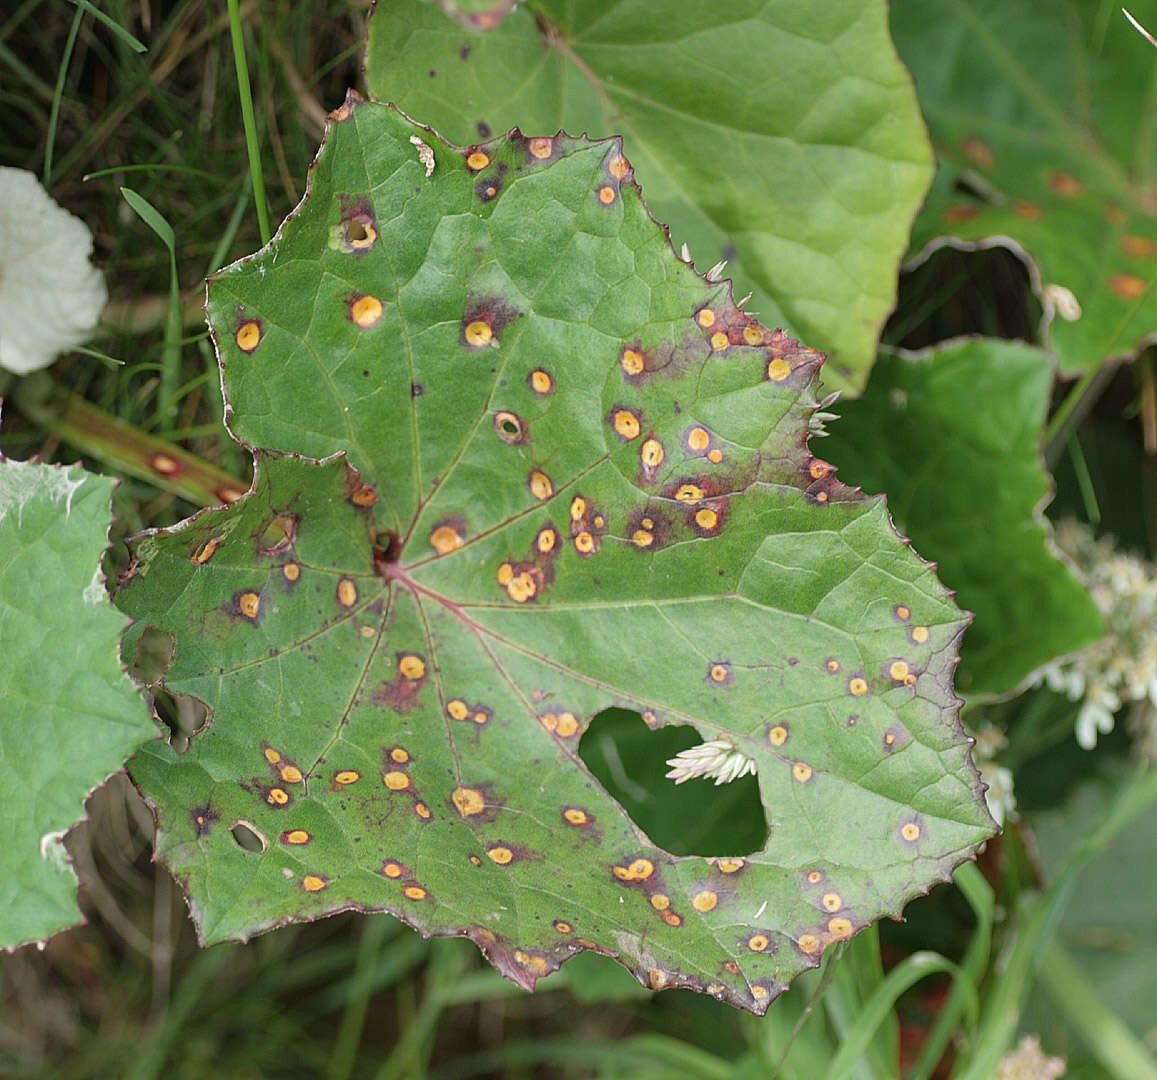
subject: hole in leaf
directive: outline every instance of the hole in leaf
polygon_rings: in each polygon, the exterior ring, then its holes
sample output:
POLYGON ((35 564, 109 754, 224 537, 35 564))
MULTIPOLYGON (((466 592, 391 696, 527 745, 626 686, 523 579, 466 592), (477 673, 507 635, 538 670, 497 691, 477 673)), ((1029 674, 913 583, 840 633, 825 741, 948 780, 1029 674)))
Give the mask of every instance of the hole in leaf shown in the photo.
POLYGON ((245 851, 252 853, 264 853, 268 846, 267 840, 262 832, 250 822, 240 819, 230 826, 230 833, 237 845, 245 851))
POLYGON ((638 712, 611 707, 594 716, 580 743, 579 754, 585 764, 640 828, 655 844, 674 854, 710 857, 753 854, 767 846, 768 828, 756 778, 753 774, 716 787, 713 780, 695 779, 678 785, 666 778, 668 758, 703 742, 693 727, 683 726, 649 729, 638 712))
POLYGON ((261 553, 265 555, 278 554, 291 547, 296 537, 297 520, 294 516, 287 514, 278 514, 265 529, 259 541, 261 553))
POLYGON ((351 241, 364 241, 367 237, 367 232, 363 224, 355 219, 348 221, 346 231, 347 239, 351 241))
POLYGON ((192 739, 209 724, 213 713, 201 700, 193 696, 172 692, 162 685, 162 680, 173 659, 173 635, 148 625, 141 633, 131 656, 131 677, 144 687, 154 720, 168 732, 170 745, 177 754, 185 754, 192 739))

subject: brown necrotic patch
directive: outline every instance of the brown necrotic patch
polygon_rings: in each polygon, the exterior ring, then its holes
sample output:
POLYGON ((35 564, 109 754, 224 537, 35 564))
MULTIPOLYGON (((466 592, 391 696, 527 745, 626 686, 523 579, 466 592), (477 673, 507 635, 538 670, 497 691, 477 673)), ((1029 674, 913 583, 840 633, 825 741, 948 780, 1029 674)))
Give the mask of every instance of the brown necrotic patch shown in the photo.
POLYGON ((671 523, 669 517, 648 506, 632 510, 628 516, 625 539, 637 550, 646 551, 654 551, 666 545, 670 541, 671 523))
POLYGON ((192 808, 189 812, 191 820, 193 824, 195 837, 199 839, 209 835, 213 825, 221 819, 219 813, 212 808, 211 804, 203 804, 192 808))

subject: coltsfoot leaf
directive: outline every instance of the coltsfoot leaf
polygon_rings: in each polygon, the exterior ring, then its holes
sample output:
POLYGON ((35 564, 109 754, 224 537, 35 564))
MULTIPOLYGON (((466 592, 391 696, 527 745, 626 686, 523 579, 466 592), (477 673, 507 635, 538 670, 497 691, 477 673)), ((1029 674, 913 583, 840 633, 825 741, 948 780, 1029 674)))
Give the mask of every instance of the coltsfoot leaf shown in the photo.
POLYGON ((745 316, 725 283, 708 282, 678 257, 647 211, 619 142, 511 134, 459 151, 388 107, 351 98, 334 115, 303 202, 269 247, 214 276, 208 308, 224 371, 232 431, 259 451, 256 484, 247 499, 135 540, 135 568, 118 602, 176 638, 168 687, 204 699, 214 719, 183 756, 156 745, 132 769, 159 814, 159 853, 185 886, 203 940, 217 941, 348 908, 391 912, 426 934, 470 936, 501 972, 527 988, 584 948, 615 956, 649 987, 692 987, 758 1013, 826 949, 945 877, 992 832, 950 684, 963 617, 931 570, 892 530, 884 502, 844 486, 806 447, 822 356, 745 316), (693 724, 703 739, 725 739, 754 761, 771 834, 758 853, 678 858, 651 843, 584 767, 576 748, 592 716, 611 706, 638 711, 649 725, 693 724))

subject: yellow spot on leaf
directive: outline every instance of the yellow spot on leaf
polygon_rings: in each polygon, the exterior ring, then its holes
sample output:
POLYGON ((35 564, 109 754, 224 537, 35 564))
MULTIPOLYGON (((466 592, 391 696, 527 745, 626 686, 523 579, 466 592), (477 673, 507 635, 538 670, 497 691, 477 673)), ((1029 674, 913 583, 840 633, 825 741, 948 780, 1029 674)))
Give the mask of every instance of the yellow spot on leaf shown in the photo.
POLYGON ((710 342, 712 349, 718 351, 725 349, 731 344, 727 333, 721 331, 717 331, 711 335, 710 342))
POLYGON ((720 871, 726 874, 736 873, 745 866, 745 860, 741 858, 721 858, 717 860, 717 865, 720 871))
POLYGON ((409 762, 411 757, 408 751, 401 747, 395 747, 390 750, 389 758, 398 764, 403 764, 409 762))
POLYGON ((763 340, 763 335, 761 330, 756 324, 749 324, 744 329, 743 334, 745 342, 749 345, 754 346, 762 344, 763 340))
POLYGON ((572 933, 574 929, 572 925, 562 920, 554 920, 553 926, 557 932, 564 934, 568 934, 572 933))
POLYGON ((642 445, 640 452, 640 459, 644 467, 650 470, 657 468, 664 459, 664 449, 661 443, 657 439, 649 438, 642 445))
POLYGON ((840 669, 840 662, 832 657, 825 662, 825 666, 828 671, 832 673, 837 673, 840 669))
POLYGON ((549 394, 553 388, 553 380, 549 373, 541 369, 535 369, 530 376, 530 384, 533 391, 541 395, 549 394))
POLYGON ((747 945, 750 950, 754 952, 764 952, 768 947, 770 942, 767 936, 761 933, 751 935, 747 941, 747 945))
POLYGON ((414 804, 414 811, 422 820, 429 820, 431 817, 431 812, 425 803, 419 801, 414 804))
POLYGON ((596 549, 595 539, 591 533, 586 531, 581 531, 574 538, 574 544, 577 551, 581 554, 587 555, 593 553, 596 549))
POLYGON ((258 593, 250 591, 241 593, 238 602, 238 606, 241 614, 246 617, 252 619, 256 619, 260 612, 260 598, 258 593))
POLYGON ((533 577, 529 572, 524 571, 516 576, 512 577, 506 586, 509 597, 517 603, 523 603, 535 596, 537 592, 537 586, 533 577))
POLYGON ((306 830, 292 830, 284 834, 284 842, 291 845, 303 845, 308 843, 311 839, 310 835, 306 830))
POLYGON ((267 762, 271 765, 277 765, 282 759, 282 755, 275 749, 271 747, 266 747, 263 752, 267 762))
POLYGON ((680 501, 685 503, 692 504, 701 500, 704 495, 703 489, 697 485, 688 483, 680 486, 675 493, 675 498, 680 501))
POLYGON ((259 323, 255 321, 247 321, 240 326, 235 335, 236 344, 243 351, 249 353, 255 350, 261 339, 261 328, 259 323))
POLYGON ((337 598, 340 605, 344 607, 351 607, 356 603, 358 596, 358 592, 357 587, 354 581, 348 578, 343 578, 338 582, 337 593, 337 598))
POLYGON ((928 626, 916 626, 911 628, 910 633, 911 640, 916 644, 922 645, 928 642, 930 634, 928 626))
POLYGON ((861 696, 867 693, 869 688, 865 679, 859 676, 855 676, 848 681, 848 691, 854 696, 861 696))
POLYGON ((522 421, 517 415, 508 411, 499 411, 494 418, 494 429, 499 438, 508 443, 516 443, 524 437, 524 431, 522 421))
POLYGON ((358 298, 350 306, 350 318, 360 328, 367 329, 377 325, 383 313, 383 305, 379 299, 371 295, 366 295, 358 298))
POLYGON ((464 332, 465 339, 470 346, 477 348, 488 346, 492 342, 493 332, 491 326, 487 322, 480 320, 474 320, 467 325, 464 332))
POLYGON ((599 201, 604 205, 609 206, 616 200, 616 192, 614 188, 609 185, 605 185, 599 189, 598 194, 599 201))
POLYGON ((220 539, 215 537, 204 542, 195 552, 190 558, 192 562, 197 565, 202 565, 210 560, 220 544, 220 539))
POLYGON ((621 180, 630 167, 628 160, 623 155, 617 155, 608 162, 608 170, 615 179, 621 180))
POLYGON ((651 545, 654 540, 653 534, 645 529, 639 529, 633 534, 632 539, 633 543, 638 547, 645 548, 651 545))
POLYGON ((797 782, 804 783, 808 782, 812 778, 813 771, 810 765, 802 762, 796 762, 792 768, 792 775, 797 782))
POLYGON ((453 792, 451 798, 454 805, 463 818, 480 814, 485 810, 485 799, 483 793, 477 789, 458 787, 453 792))
POLYGON ((683 921, 682 917, 673 911, 669 910, 663 913, 663 920, 668 926, 677 927, 682 925, 683 921))
POLYGON ((842 896, 836 892, 828 892, 823 895, 821 902, 826 911, 833 913, 839 911, 843 905, 842 896))
POLYGON ((704 530, 712 530, 716 528, 718 524, 718 515, 712 508, 702 508, 696 512, 694 520, 699 527, 704 530))
POLYGON ((577 733, 579 726, 578 718, 571 712, 565 711, 558 714, 555 733, 561 737, 571 737, 577 733))
POLYGON ((409 885, 403 889, 403 895, 408 899, 414 901, 419 901, 424 900, 427 896, 427 891, 419 885, 409 885))
POLYGON ((718 448, 713 448, 707 452, 707 460, 715 465, 722 461, 724 456, 722 450, 718 448))
POLYGON ((426 665, 424 660, 418 655, 411 653, 405 653, 398 658, 398 672, 407 679, 416 680, 423 678, 426 672, 426 665))
POLYGON ((481 150, 475 150, 467 157, 466 162, 468 168, 476 172, 486 168, 490 163, 490 156, 481 150))
POLYGON ((383 864, 382 873, 386 876, 392 879, 396 879, 402 877, 404 873, 403 867, 397 863, 391 861, 383 864))
POLYGON ((650 903, 656 910, 661 911, 667 910, 670 905, 670 899, 666 894, 660 893, 653 893, 650 898, 650 903))
POLYGON ((788 735, 788 731, 786 727, 782 725, 776 725, 769 730, 768 737, 769 741, 773 746, 778 747, 782 746, 787 741, 788 735))
POLYGON ((853 931, 853 925, 851 921, 845 917, 835 917, 828 922, 828 930, 831 935, 838 939, 844 939, 850 937, 853 931))
POLYGON ((892 663, 889 668, 889 676, 895 681, 904 681, 909 674, 909 668, 906 662, 898 660, 892 663))
POLYGON ((469 708, 466 702, 460 699, 451 699, 446 706, 446 710, 449 716, 455 720, 462 721, 466 719, 469 714, 469 708))
POLYGON ((717 906, 718 900, 718 895, 714 892, 705 890, 698 893, 692 898, 692 905, 695 910, 701 913, 706 913, 711 911, 717 906))
POLYGON ((543 501, 551 497, 554 491, 552 482, 546 474, 538 470, 533 470, 528 476, 528 484, 530 492, 536 499, 543 501))
POLYGON ((357 782, 360 778, 360 773, 355 770, 341 770, 334 777, 335 782, 341 785, 349 785, 357 782))
POLYGON ((620 357, 620 365, 625 373, 629 375, 637 375, 643 372, 645 364, 644 358, 642 354, 636 350, 629 348, 624 348, 620 357))
POLYGON ((709 670, 709 676, 712 681, 719 684, 726 683, 731 675, 731 671, 729 666, 723 663, 716 663, 711 666, 709 670))
POLYGON ((300 579, 301 573, 301 565, 291 562, 283 565, 281 569, 283 576, 287 582, 294 583, 300 579))
POLYGON ((406 790, 410 785, 410 777, 405 773, 398 770, 391 770, 383 774, 383 782, 388 789, 395 791, 399 791, 406 790))
POLYGON ((823 873, 818 870, 811 870, 807 875, 808 882, 812 884, 816 884, 823 880, 823 873))
POLYGON ((539 552, 544 555, 549 554, 554 550, 558 539, 558 534, 556 530, 549 526, 545 526, 538 534, 536 538, 536 547, 539 552))
POLYGON ((708 329, 715 325, 716 317, 715 313, 710 307, 705 307, 698 312, 696 316, 696 320, 701 328, 708 329))
POLYGON ((303 775, 299 767, 290 764, 286 764, 281 768, 280 775, 283 782, 291 784, 301 783, 303 780, 303 775))
POLYGON ((905 605, 898 605, 893 609, 896 618, 902 621, 907 621, 911 615, 910 609, 905 605))
POLYGON ((283 806, 288 804, 290 797, 286 791, 280 788, 274 787, 267 792, 266 801, 271 805, 283 806))
POLYGON ((308 892, 317 892, 326 888, 328 884, 328 880, 321 875, 307 874, 302 878, 302 888, 308 892))
POLYGON ((508 563, 504 563, 499 566, 497 573, 497 580, 499 585, 504 587, 512 581, 514 575, 512 566, 508 563))
POLYGON ((534 157, 540 160, 545 160, 549 158, 553 151, 553 140, 548 137, 538 137, 529 139, 528 146, 530 154, 534 157))
POLYGON ((820 940, 816 935, 810 934, 803 934, 798 939, 797 943, 801 951, 810 954, 817 952, 820 947, 820 940))
POLYGON ((579 826, 585 825, 589 823, 589 816, 586 811, 575 807, 569 807, 563 810, 563 817, 569 824, 579 826))
POLYGON ((510 863, 514 857, 512 850, 504 846, 495 846, 487 849, 486 853, 491 860, 500 865, 505 865, 510 863))
POLYGON ((906 842, 914 843, 920 838, 921 832, 919 825, 913 822, 910 822, 903 825, 900 831, 902 837, 906 842))
POLYGON ((785 380, 791 372, 790 364, 782 357, 775 357, 768 363, 767 370, 767 376, 771 381, 781 382, 785 380))
POLYGON ((710 444, 710 433, 705 429, 701 427, 695 427, 688 432, 686 444, 689 450, 693 452, 701 452, 707 449, 710 444))
POLYGON ((448 525, 442 525, 435 528, 430 534, 429 543, 439 555, 448 554, 462 546, 463 538, 456 529, 448 525))
POLYGON ((629 410, 617 410, 613 418, 613 427, 617 434, 627 440, 634 440, 640 433, 640 424, 637 416, 629 410))

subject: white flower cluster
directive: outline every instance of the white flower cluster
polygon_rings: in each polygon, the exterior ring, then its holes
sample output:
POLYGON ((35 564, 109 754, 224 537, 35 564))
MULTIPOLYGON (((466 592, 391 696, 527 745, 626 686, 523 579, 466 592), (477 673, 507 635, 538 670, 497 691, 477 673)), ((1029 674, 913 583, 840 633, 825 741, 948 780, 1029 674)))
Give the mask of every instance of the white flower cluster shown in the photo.
POLYGON ((685 750, 665 763, 673 767, 666 775, 677 784, 696 777, 715 778, 716 787, 756 771, 755 762, 725 739, 714 739, 685 750))
POLYGON ((1082 748, 1094 748, 1099 734, 1112 731, 1115 715, 1125 703, 1135 703, 1132 725, 1140 736, 1141 750, 1149 756, 1157 755, 1157 568, 1139 558, 1116 551, 1111 538, 1096 539, 1088 527, 1074 521, 1064 521, 1056 528, 1056 543, 1072 559, 1088 581, 1092 598, 1106 620, 1107 633, 1097 642, 1072 658, 1050 664, 1042 674, 1050 688, 1082 703, 1076 722, 1076 739, 1082 748))
POLYGON ((1003 828, 1007 819, 1015 814, 1016 802, 1011 771, 995 761, 996 756, 1007 746, 1007 737, 996 727, 989 725, 976 732, 972 755, 982 780, 987 787, 986 798, 989 811, 997 824, 1003 828))
POLYGON ((1064 1059, 1045 1055, 1041 1048, 1038 1035, 1023 1035, 1020 1040, 1016 1049, 1004 1055, 999 1062, 997 1080, 1056 1080, 1065 1075, 1067 1066, 1064 1059))

